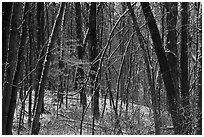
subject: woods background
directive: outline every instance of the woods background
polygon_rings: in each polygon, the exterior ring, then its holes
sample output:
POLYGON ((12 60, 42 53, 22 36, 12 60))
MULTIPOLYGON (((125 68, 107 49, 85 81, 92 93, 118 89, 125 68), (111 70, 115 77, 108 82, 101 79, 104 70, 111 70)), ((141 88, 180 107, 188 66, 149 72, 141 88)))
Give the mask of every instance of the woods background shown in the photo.
POLYGON ((69 2, 65 3, 47 2, 2 2, 2 134, 126 134, 202 134, 202 6, 200 2, 181 3, 169 2, 134 3, 126 2, 69 2))

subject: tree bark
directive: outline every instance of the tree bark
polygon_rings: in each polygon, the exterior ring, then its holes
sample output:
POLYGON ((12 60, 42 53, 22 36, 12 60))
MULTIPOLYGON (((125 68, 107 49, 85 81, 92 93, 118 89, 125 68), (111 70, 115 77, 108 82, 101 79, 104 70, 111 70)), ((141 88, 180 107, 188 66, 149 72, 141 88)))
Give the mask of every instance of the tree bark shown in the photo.
MULTIPOLYGON (((85 45, 83 45, 83 40, 82 23, 81 10, 81 6, 80 2, 76 2, 75 5, 76 17, 75 15, 76 27, 77 42, 79 45, 77 47, 77 51, 78 59, 81 60, 82 60, 85 52, 85 45)), ((83 109, 86 107, 87 103, 86 99, 86 95, 85 91, 83 87, 84 81, 84 70, 82 69, 82 65, 79 64, 79 67, 77 69, 76 80, 75 80, 77 87, 77 88, 81 90, 80 93, 80 103, 83 107, 83 109)))
POLYGON ((35 73, 34 86, 35 96, 34 109, 37 103, 35 102, 37 102, 38 88, 40 83, 39 82, 40 80, 43 67, 44 58, 46 51, 46 46, 44 45, 45 41, 45 35, 44 31, 45 23, 44 18, 45 20, 44 13, 44 3, 42 2, 38 2, 37 5, 37 26, 36 30, 37 36, 37 66, 35 73))
POLYGON ((188 123, 191 121, 190 110, 190 97, 189 88, 188 71, 188 34, 188 3, 186 2, 182 2, 181 5, 181 56, 180 60, 181 74, 181 80, 180 78, 181 84, 181 101, 184 112, 184 121, 183 126, 181 130, 182 130, 183 134, 190 134, 192 131, 191 123, 188 123))
MULTIPOLYGON (((198 77, 198 116, 197 114, 198 123, 197 134, 202 135, 202 29, 201 30, 197 30, 197 39, 200 51, 200 57, 198 58, 199 62, 198 77)), ((198 2, 197 5, 197 18, 198 28, 202 28, 202 15, 199 11, 201 10, 202 13, 202 6, 200 2, 198 2)))
MULTIPOLYGON (((119 116, 121 113, 122 107, 122 103, 125 102, 126 92, 125 88, 126 82, 125 82, 127 78, 128 70, 127 72, 128 68, 128 62, 129 62, 128 60, 130 55, 127 54, 125 58, 124 57, 124 62, 122 67, 121 70, 121 75, 120 79, 118 79, 119 88, 117 94, 117 98, 119 97, 121 102, 120 107, 119 116)), ((127 31, 125 27, 125 25, 130 25, 128 24, 129 22, 127 17, 127 20, 123 20, 121 23, 121 26, 122 30, 119 38, 120 40, 120 54, 123 55, 125 51, 125 42, 128 41, 129 35, 130 35, 129 32, 125 33, 125 31, 127 31)), ((126 8, 126 6, 125 2, 122 2, 121 4, 122 8, 122 12, 121 14, 125 12, 126 8)), ((116 103, 116 107, 117 111, 119 109, 118 104, 119 103, 116 103)), ((121 61, 122 63, 122 59, 121 57, 121 61)))
POLYGON ((59 48, 58 47, 59 54, 60 52, 58 59, 59 57, 58 67, 60 71, 59 72, 59 79, 60 83, 58 87, 57 100, 58 98, 58 106, 56 107, 61 108, 61 106, 63 102, 63 93, 65 89, 64 86, 64 77, 65 79, 64 74, 65 64, 63 58, 64 54, 63 45, 63 27, 64 27, 63 25, 65 20, 64 19, 65 14, 64 16, 63 14, 63 18, 62 23, 60 27, 60 29, 57 34, 57 41, 59 48))
POLYGON ((9 27, 10 22, 12 7, 12 3, 10 2, 3 2, 2 5, 2 35, 3 33, 2 38, 2 85, 4 85, 3 83, 4 79, 4 75, 6 71, 6 66, 8 51, 8 43, 9 29, 10 25, 9 27))
MULTIPOLYGON (((27 32, 28 20, 28 16, 27 11, 28 11, 30 7, 29 8, 29 3, 25 3, 24 12, 24 21, 22 27, 22 32, 20 44, 18 55, 18 60, 16 70, 14 76, 13 85, 16 85, 21 86, 17 84, 20 82, 21 77, 23 74, 24 67, 23 66, 24 60, 24 56, 23 58, 26 43, 27 37, 27 32)), ((17 86, 13 86, 12 89, 12 93, 11 100, 9 108, 9 112, 7 124, 7 129, 9 130, 8 132, 12 133, 12 127, 13 123, 14 113, 16 106, 17 92, 19 88, 17 86)))
POLYGON ((158 60, 164 83, 167 93, 167 98, 169 107, 169 111, 171 115, 173 123, 175 134, 179 134, 180 132, 180 125, 181 121, 180 116, 178 112, 179 107, 179 103, 178 98, 176 92, 177 92, 175 88, 174 89, 173 79, 171 75, 170 70, 165 53, 164 48, 163 48, 159 32, 157 25, 148 2, 142 2, 141 4, 144 15, 148 25, 153 43, 153 46, 157 55, 158 60))
POLYGON ((91 70, 90 75, 93 87, 92 90, 93 94, 94 92, 93 105, 93 114, 94 118, 98 118, 100 114, 99 113, 99 90, 98 83, 97 72, 99 64, 99 61, 96 61, 96 57, 97 57, 99 51, 98 50, 96 35, 96 4, 97 3, 93 2, 90 7, 89 22, 89 54, 89 61, 90 61, 92 65, 91 66, 91 70))
POLYGON ((167 15, 167 27, 168 33, 167 33, 166 50, 167 48, 166 54, 170 69, 171 69, 171 73, 173 80, 175 89, 177 93, 177 96, 180 97, 179 90, 179 81, 178 64, 178 57, 177 40, 177 32, 176 28, 177 22, 177 16, 178 12, 177 7, 177 2, 168 2, 166 3, 165 3, 167 15))
POLYGON ((198 88, 198 117, 197 115, 198 122, 198 126, 197 133, 198 135, 202 135, 202 66, 201 68, 202 64, 202 55, 200 59, 199 58, 200 66, 199 70, 198 85, 199 83, 198 88))
POLYGON ((2 133, 3 135, 7 134, 11 134, 10 124, 7 124, 13 119, 8 119, 11 118, 9 112, 12 95, 12 91, 14 76, 16 70, 17 54, 17 50, 18 42, 17 44, 19 34, 17 28, 19 27, 20 23, 20 15, 21 11, 20 6, 21 3, 12 3, 11 15, 10 17, 9 28, 8 39, 6 40, 8 43, 8 49, 4 49, 3 47, 3 50, 8 50, 7 53, 6 65, 5 78, 3 81, 3 86, 2 105, 5 107, 2 107, 2 133))
MULTIPOLYGON (((28 20, 29 24, 28 32, 29 34, 28 33, 29 39, 29 62, 28 60, 29 64, 29 72, 31 72, 32 71, 34 67, 33 68, 34 61, 33 56, 34 58, 34 49, 35 51, 34 44, 34 28, 32 27, 33 23, 33 13, 31 13, 35 10, 30 10, 29 13, 29 22, 28 20)), ((28 99, 29 97, 28 108, 28 127, 31 128, 32 110, 32 94, 33 86, 30 92, 29 91, 29 95, 28 99)), ((33 85, 33 83, 34 75, 32 74, 30 74, 29 81, 29 87, 33 85)), ((34 3, 33 3, 29 6, 33 6, 34 3)))
POLYGON ((168 29, 167 37, 167 41, 166 46, 167 46, 166 48, 170 50, 172 52, 177 55, 177 32, 176 28, 177 22, 178 9, 177 11, 178 6, 177 8, 178 3, 176 2, 166 2, 165 4, 167 16, 167 31, 168 29))
POLYGON ((89 30, 88 35, 89 39, 89 60, 91 63, 90 75, 91 83, 92 88, 91 89, 92 94, 93 92, 92 107, 93 118, 92 125, 92 135, 94 135, 94 123, 95 119, 98 119, 100 115, 99 110, 99 92, 98 77, 98 71, 99 61, 96 60, 96 58, 98 54, 98 50, 96 32, 96 2, 92 2, 90 7, 89 18, 89 22, 88 26, 89 30))

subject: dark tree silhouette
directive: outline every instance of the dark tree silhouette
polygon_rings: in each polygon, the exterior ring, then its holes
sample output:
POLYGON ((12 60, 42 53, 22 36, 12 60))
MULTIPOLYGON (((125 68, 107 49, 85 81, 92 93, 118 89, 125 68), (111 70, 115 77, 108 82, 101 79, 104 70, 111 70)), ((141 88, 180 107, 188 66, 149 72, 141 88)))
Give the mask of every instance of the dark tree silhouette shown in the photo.
MULTIPOLYGON (((9 41, 8 43, 9 30, 10 18, 12 10, 12 3, 10 2, 3 2, 2 5, 2 27, 3 25, 2 30, 2 34, 5 34, 3 35, 2 36, 2 79, 3 77, 2 83, 4 79, 4 76, 6 69, 7 54, 9 53, 7 53, 8 49, 8 45, 9 41)), ((2 84, 3 86, 3 83, 2 84)))
MULTIPOLYGON (((3 11, 8 17, 11 12, 10 18, 9 27, 8 25, 10 31, 8 31, 8 36, 6 42, 4 46, 8 48, 8 49, 2 48, 4 49, 2 50, 7 50, 5 71, 6 74, 4 80, 3 86, 2 105, 3 103, 2 112, 2 133, 3 135, 8 134, 12 134, 12 127, 13 115, 12 111, 14 110, 15 106, 13 106, 15 103, 15 99, 16 93, 12 93, 13 83, 15 72, 16 72, 17 52, 18 42, 17 44, 18 35, 18 31, 17 29, 20 25, 20 20, 21 10, 22 6, 20 6, 20 3, 12 3, 12 5, 8 4, 9 5, 4 4, 3 7, 4 5, 3 9, 6 11, 3 11)), ((5 53, 4 51, 2 52, 5 53)))
POLYGON ((188 3, 186 2, 182 2, 181 5, 181 56, 180 60, 181 74, 180 83, 181 81, 181 100, 182 106, 184 110, 184 118, 185 118, 182 129, 179 130, 182 130, 183 134, 189 134, 192 132, 191 125, 192 124, 190 118, 191 120, 190 111, 190 95, 189 91, 188 68, 188 3))
POLYGON ((89 60, 91 63, 91 68, 90 73, 91 83, 92 87, 91 90, 93 94, 92 106, 93 116, 93 121, 92 134, 94 134, 94 120, 98 118, 100 114, 99 113, 99 92, 98 77, 96 76, 98 76, 97 72, 98 74, 99 59, 98 61, 97 56, 99 52, 99 48, 97 44, 96 22, 96 3, 94 2, 92 2, 90 7, 89 20, 89 24, 88 26, 89 30, 88 34, 89 40, 89 60))
POLYGON ((174 127, 175 134, 180 134, 180 129, 181 129, 180 125, 181 121, 179 113, 178 114, 179 108, 179 102, 178 97, 176 91, 175 87, 174 89, 173 79, 171 75, 170 70, 165 53, 161 40, 158 28, 150 7, 149 4, 150 3, 142 2, 141 4, 143 12, 144 12, 145 18, 147 22, 150 32, 154 47, 159 63, 160 68, 162 75, 165 87, 166 87, 168 104, 169 104, 169 111, 171 114, 172 119, 174 127))
POLYGON ((170 69, 171 69, 171 73, 173 80, 175 89, 177 93, 178 97, 180 97, 179 90, 179 84, 178 61, 177 37, 177 32, 176 28, 177 22, 177 18, 178 12, 177 8, 178 3, 176 2, 167 2, 169 3, 165 3, 166 10, 167 14, 167 27, 168 33, 167 33, 166 50, 167 48, 166 54, 170 69))
MULTIPOLYGON (((21 79, 22 74, 23 76, 23 71, 25 67, 24 66, 24 52, 26 45, 27 35, 28 19, 28 15, 27 13, 30 8, 29 3, 25 3, 24 11, 23 15, 24 13, 23 19, 24 17, 24 21, 22 25, 22 33, 20 43, 18 54, 18 60, 16 70, 14 76, 13 85, 18 85, 21 79)), ((14 114, 16 106, 17 94, 18 89, 19 91, 19 87, 15 86, 13 86, 12 89, 11 104, 10 102, 9 113, 10 117, 8 123, 9 126, 7 126, 10 131, 8 132, 12 132, 11 128, 12 129, 14 114)))
MULTIPOLYGON (((82 23, 81 10, 81 6, 80 2, 76 2, 75 4, 76 18, 75 16, 76 26, 76 30, 77 44, 78 42, 79 46, 77 46, 77 51, 78 59, 81 60, 82 60, 85 52, 85 44, 83 44, 83 40, 82 23)), ((84 81, 84 71, 82 67, 83 66, 79 64, 79 67, 77 68, 76 81, 75 79, 76 84, 74 85, 77 85, 76 89, 79 88, 80 92, 80 103, 82 104, 83 108, 85 108, 87 103, 86 99, 86 95, 85 91, 83 87, 84 81)))

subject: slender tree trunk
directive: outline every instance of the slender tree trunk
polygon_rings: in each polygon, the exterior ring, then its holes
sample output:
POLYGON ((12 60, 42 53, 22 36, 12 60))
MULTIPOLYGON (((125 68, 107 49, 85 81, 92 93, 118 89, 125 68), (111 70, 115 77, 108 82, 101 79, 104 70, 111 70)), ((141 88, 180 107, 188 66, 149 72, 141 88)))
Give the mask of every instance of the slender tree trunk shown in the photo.
POLYGON ((37 35, 37 66, 34 83, 35 98, 34 109, 36 106, 38 92, 39 82, 40 80, 43 67, 44 58, 47 46, 46 48, 45 43, 45 32, 43 31, 45 31, 44 27, 45 29, 45 24, 44 7, 44 3, 42 2, 38 2, 37 5, 37 33, 36 31, 37 35))
POLYGON ((54 43, 55 43, 57 37, 57 32, 59 29, 60 25, 62 21, 63 12, 64 12, 65 3, 61 3, 60 9, 57 16, 56 20, 54 24, 53 29, 48 41, 48 47, 46 52, 45 59, 43 63, 43 69, 41 74, 41 78, 39 84, 38 93, 37 105, 35 109, 34 117, 31 130, 32 128, 31 134, 37 135, 39 132, 40 128, 40 124, 39 120, 41 112, 43 100, 44 88, 45 88, 46 80, 48 74, 50 58, 50 52, 52 49, 54 43))
POLYGON ((166 48, 168 49, 176 55, 177 55, 177 32, 176 28, 177 22, 178 9, 177 11, 178 6, 177 8, 178 3, 176 2, 166 2, 168 3, 164 3, 166 8, 167 18, 167 31, 168 29, 167 37, 167 41, 166 46, 167 46, 166 48))
MULTIPOLYGON (((76 2, 75 5, 76 17, 75 15, 76 27, 77 42, 79 45, 78 47, 77 45, 77 49, 78 59, 81 60, 82 60, 85 52, 85 45, 83 45, 83 40, 82 23, 81 10, 81 6, 80 2, 76 2)), ((80 66, 77 68, 76 80, 75 81, 77 86, 78 84, 77 88, 81 90, 80 93, 80 103, 83 107, 83 109, 86 107, 87 103, 86 99, 86 95, 85 91, 83 87, 84 81, 84 71, 82 67, 82 65, 78 65, 80 66)))
POLYGON ((182 129, 183 134, 190 134, 192 131, 191 123, 190 108, 190 96, 189 89, 188 72, 188 36, 188 16, 188 3, 186 2, 182 2, 181 5, 181 56, 180 60, 181 74, 181 80, 180 78, 181 84, 181 101, 184 112, 184 118, 185 118, 182 129))
MULTIPOLYGON (((126 93, 125 86, 126 82, 124 81, 126 81, 126 77, 128 73, 128 66, 127 68, 128 61, 128 57, 130 56, 126 55, 126 57, 124 59, 123 67, 121 69, 121 76, 119 80, 119 88, 117 94, 118 98, 121 102, 120 107, 120 111, 119 115, 121 115, 122 105, 123 101, 124 103, 125 97, 125 91, 126 93)), ((126 36, 125 30, 126 32, 125 25, 129 24, 128 23, 128 18, 127 20, 123 20, 121 23, 122 30, 120 35, 121 35, 119 39, 120 39, 120 44, 121 42, 119 49, 120 47, 120 54, 123 55, 125 51, 125 44, 128 38, 129 38, 129 34, 128 32, 126 36)), ((121 3, 122 9, 122 13, 124 13, 126 9, 126 6, 124 2, 121 3)), ((119 106, 118 108, 118 103, 116 103, 116 107, 118 110, 119 106)))
POLYGON ((90 54, 89 59, 91 63, 92 63, 91 68, 90 76, 92 81, 92 85, 94 85, 94 89, 93 87, 92 92, 94 93, 93 106, 93 116, 96 118, 100 117, 99 116, 99 106, 98 102, 99 96, 98 83, 97 73, 99 62, 100 61, 96 61, 96 58, 98 54, 98 49, 96 35, 96 3, 94 2, 92 3, 91 4, 89 18, 89 44, 90 42, 89 50, 90 54))
POLYGON ((65 65, 63 59, 64 52, 63 47, 63 27, 64 21, 64 17, 63 15, 62 23, 60 29, 57 34, 58 35, 57 38, 59 48, 58 49, 60 50, 58 50, 60 53, 59 62, 58 66, 60 71, 59 72, 59 80, 60 82, 57 95, 58 101, 59 106, 58 106, 60 109, 63 102, 63 93, 65 88, 64 87, 64 73, 65 65))
MULTIPOLYGON (((33 46, 34 48, 34 37, 33 39, 34 35, 33 37, 34 31, 32 26, 33 24, 33 16, 32 11, 34 10, 30 10, 29 13, 29 31, 28 29, 29 37, 29 72, 31 72, 34 67, 33 68, 34 61, 33 57, 34 55, 34 51, 32 50, 34 50, 33 46)), ((29 95, 28 99, 29 97, 28 108, 28 125, 30 131, 31 126, 32 110, 32 94, 33 86, 30 93, 29 91, 29 95)), ((33 74, 30 74, 29 81, 29 87, 33 85, 33 76, 34 78, 33 74)), ((33 3, 32 4, 33 6, 33 3)))
POLYGON ((9 27, 10 22, 12 7, 12 3, 10 2, 3 2, 2 5, 2 85, 4 85, 4 83, 3 82, 5 77, 4 76, 6 75, 4 75, 6 71, 7 56, 8 54, 8 45, 9 41, 8 43, 9 37, 8 39, 9 35, 9 29, 10 25, 9 27))
POLYGON ((15 71, 16 71, 17 54, 17 50, 18 42, 17 44, 19 34, 17 28, 19 27, 20 23, 20 16, 21 12, 20 5, 22 3, 12 3, 12 7, 9 25, 9 29, 8 38, 6 41, 8 42, 8 49, 4 49, 3 47, 3 50, 8 50, 7 53, 6 65, 5 78, 3 82, 3 88, 2 103, 4 107, 2 107, 2 133, 3 135, 8 134, 12 134, 11 129, 10 123, 12 123, 11 121, 13 120, 11 114, 9 114, 11 102, 13 102, 12 97, 16 94, 12 94, 12 90, 15 71))
POLYGON ((151 94, 152 98, 152 102, 154 113, 154 118, 155 122, 154 120, 155 126, 155 134, 158 135, 160 134, 160 125, 157 107, 156 93, 155 88, 154 82, 152 78, 152 74, 150 68, 150 63, 148 58, 147 51, 145 49, 143 38, 143 37, 140 31, 139 26, 137 22, 136 15, 135 17, 134 10, 132 8, 130 3, 127 3, 129 10, 131 14, 130 14, 132 18, 134 27, 134 30, 135 28, 139 41, 141 49, 142 47, 144 59, 146 68, 146 72, 147 74, 148 80, 150 87, 151 94))
MULTIPOLYGON (((81 60, 82 60, 85 52, 85 45, 83 45, 83 40, 82 23, 81 10, 81 6, 80 2, 76 2, 75 5, 75 9, 76 17, 75 15, 76 27, 76 32, 77 42, 79 46, 77 46, 77 51, 78 59, 81 60)), ((75 84, 76 86, 75 88, 80 90, 80 106, 81 104, 83 108, 82 113, 82 115, 80 127, 80 135, 82 135, 82 129, 83 123, 85 112, 85 108, 87 105, 86 95, 83 84, 84 84, 84 71, 82 67, 83 66, 79 64, 79 68, 78 66, 75 80, 75 84)))
MULTIPOLYGON (((129 73, 128 79, 128 83, 126 89, 126 93, 125 102, 126 106, 125 115, 126 119, 128 116, 129 101, 130 95, 129 95, 131 92, 130 93, 131 89, 131 80, 132 74, 131 76, 132 72, 132 66, 133 68, 132 61, 132 52, 130 55, 128 67, 129 67, 128 73, 129 73)), ((132 46, 133 48, 133 45, 132 46)))
MULTIPOLYGON (((39 89, 40 85, 41 75, 43 67, 43 63, 45 58, 44 57, 46 50, 46 46, 44 44, 44 28, 45 24, 44 17, 44 3, 42 2, 38 2, 40 3, 37 3, 37 36, 37 67, 35 76, 34 85, 35 97, 33 113, 35 113, 37 105, 38 105, 39 98, 43 98, 44 94, 43 96, 44 93, 39 93, 39 89)), ((35 126, 33 125, 34 121, 34 119, 32 125, 31 130, 32 130, 31 132, 35 134, 34 132, 36 132, 37 135, 39 131, 40 129, 40 123, 38 122, 35 126)), ((41 114, 42 112, 42 108, 39 109, 41 110, 37 113, 41 114)))
POLYGON ((94 134, 94 123, 95 119, 98 119, 100 114, 99 113, 99 94, 98 76, 97 72, 99 64, 99 61, 96 61, 96 58, 98 54, 98 50, 99 50, 97 45, 96 28, 96 2, 92 2, 90 7, 89 20, 89 26, 88 24, 89 30, 89 61, 90 61, 92 65, 91 66, 90 76, 91 80, 91 85, 94 87, 91 90, 94 95, 92 102, 93 121, 92 134, 94 134))
POLYGON ((174 127, 175 134, 179 134, 180 132, 180 125, 181 121, 180 116, 178 112, 179 107, 179 103, 176 90, 174 87, 173 79, 171 75, 170 70, 165 53, 164 49, 162 46, 162 44, 158 28, 155 20, 150 7, 149 4, 150 3, 144 2, 146 3, 142 2, 141 4, 143 12, 149 28, 153 43, 155 51, 156 52, 160 67, 165 87, 166 87, 168 104, 169 104, 169 111, 171 115, 174 127))
POLYGON ((177 93, 178 97, 180 97, 179 90, 179 81, 178 64, 178 57, 177 40, 177 32, 176 28, 177 22, 177 16, 178 12, 177 8, 177 2, 169 2, 165 3, 167 15, 167 28, 168 32, 167 34, 166 49, 169 51, 166 51, 166 54, 170 69, 171 69, 171 73, 173 80, 175 89, 177 93))
MULTIPOLYGON (((24 12, 24 21, 22 27, 22 32, 20 44, 18 55, 18 60, 16 70, 14 76, 13 85, 18 85, 18 82, 20 82, 21 77, 23 74, 24 67, 23 66, 24 61, 23 60, 24 51, 26 43, 27 38, 27 34, 28 18, 28 14, 25 13, 29 10, 30 6, 29 8, 29 3, 25 3, 24 12)), ((17 86, 13 86, 12 89, 12 93, 11 100, 9 108, 9 119, 7 125, 8 123, 7 128, 11 131, 7 131, 11 133, 12 133, 12 127, 13 123, 14 113, 16 106, 17 92, 19 88, 17 86)))
MULTIPOLYGON (((198 123, 197 134, 202 135, 202 29, 201 30, 197 30, 197 36, 198 42, 197 42, 199 46, 200 56, 198 59, 199 60, 198 79, 198 116, 197 114, 198 123)), ((201 10, 202 13, 202 4, 199 1, 197 4, 197 10, 198 14, 197 12, 198 17, 197 15, 198 28, 202 28, 202 14, 201 15, 199 11, 201 10)))
POLYGON ((198 93, 199 91, 198 98, 198 111, 199 109, 197 118, 198 120, 198 125, 197 134, 202 135, 202 55, 200 59, 199 58, 200 66, 199 71, 198 82, 199 86, 198 87, 198 93))

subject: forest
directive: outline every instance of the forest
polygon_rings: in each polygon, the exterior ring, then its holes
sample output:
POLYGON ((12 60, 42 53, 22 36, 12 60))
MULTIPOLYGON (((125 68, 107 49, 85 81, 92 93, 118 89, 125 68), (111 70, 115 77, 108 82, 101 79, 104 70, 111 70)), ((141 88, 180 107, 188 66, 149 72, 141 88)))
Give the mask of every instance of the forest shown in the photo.
POLYGON ((2 135, 8 135, 202 135, 202 2, 197 2, 2 2, 2 127, 2 135))

